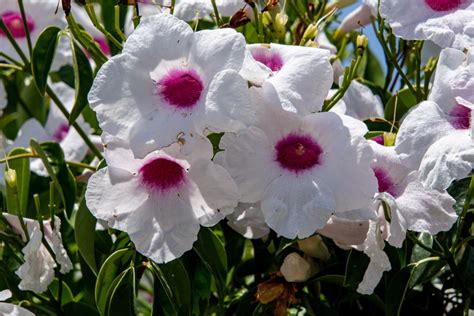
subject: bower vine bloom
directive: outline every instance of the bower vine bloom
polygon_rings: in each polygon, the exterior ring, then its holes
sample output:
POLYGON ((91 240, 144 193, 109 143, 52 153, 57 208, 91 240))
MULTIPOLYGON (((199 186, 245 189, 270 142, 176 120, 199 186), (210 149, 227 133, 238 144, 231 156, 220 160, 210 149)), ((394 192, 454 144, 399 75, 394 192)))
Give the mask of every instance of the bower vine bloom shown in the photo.
POLYGON ((396 150, 405 164, 412 169, 420 169, 420 175, 425 184, 439 190, 446 189, 453 180, 468 176, 474 166, 474 150, 472 116, 472 112, 474 100, 474 57, 472 53, 466 56, 463 52, 452 49, 444 49, 441 53, 431 92, 427 101, 423 102, 411 109, 402 122, 396 140, 396 150))
POLYGON ((385 18, 392 28, 395 35, 399 36, 407 40, 430 40, 442 47, 453 47, 461 50, 471 48, 474 44, 474 2, 471 0, 380 0, 380 13, 385 18))
POLYGON ((370 167, 373 152, 362 136, 365 132, 364 127, 354 130, 345 126, 347 120, 355 124, 350 117, 342 117, 334 113, 316 113, 302 117, 296 114, 282 110, 278 96, 275 92, 262 97, 256 89, 252 89, 256 105, 260 112, 255 125, 235 133, 226 133, 221 140, 220 146, 224 151, 217 153, 215 160, 226 168, 235 180, 242 195, 240 202, 247 203, 259 203, 266 222, 276 233, 287 238, 305 238, 324 226, 333 213, 346 211, 367 206, 376 190, 376 180, 370 167))
POLYGON ((0 291, 0 314, 2 315, 23 316, 34 316, 35 314, 20 306, 9 303, 4 302, 12 297, 12 292, 9 290, 2 290, 4 291, 0 291))
MULTIPOLYGON (((36 119, 31 118, 22 125, 14 141, 8 141, 6 148, 7 152, 12 149, 18 147, 29 147, 30 139, 35 138, 38 142, 54 141, 59 143, 64 153, 64 157, 66 161, 81 161, 87 154, 88 148, 84 141, 73 127, 69 126, 67 119, 55 104, 51 101, 48 116, 44 127, 36 119)), ((75 96, 74 89, 61 82, 52 84, 52 88, 68 110, 71 111, 74 104, 75 96)), ((30 169, 41 176, 48 176, 48 173, 40 159, 31 159, 30 169)), ((78 124, 82 127, 85 132, 91 132, 91 127, 80 116, 77 120, 78 124)), ((92 139, 98 138, 89 135, 92 139)), ((0 177, 3 181, 3 172, 0 177)))
POLYGON ((330 50, 308 47, 274 44, 252 44, 247 46, 246 57, 241 75, 253 85, 265 89, 276 90, 281 101, 281 106, 287 111, 299 113, 303 115, 321 110, 325 98, 333 82, 333 69, 329 60, 330 54, 330 50))
MULTIPOLYGON (((55 13, 57 6, 57 1, 53 0, 25 0, 24 5, 26 16, 26 21, 33 45, 40 33, 47 27, 51 25, 55 25, 63 28, 66 24, 61 13, 55 13)), ((0 17, 22 50, 27 54, 28 50, 26 33, 21 16, 20 10, 18 6, 18 1, 14 0, 2 0, 0 7, 0 17)), ((20 58, 4 33, 0 29, 0 47, 2 52, 16 59, 20 58)))
POLYGON ((195 135, 203 135, 208 129, 215 132, 232 131, 245 127, 242 121, 249 121, 254 116, 249 97, 247 83, 238 73, 244 60, 245 48, 245 38, 232 29, 206 30, 194 33, 188 24, 168 14, 158 14, 141 20, 139 27, 127 38, 122 54, 112 57, 99 71, 89 95, 89 104, 96 111, 101 128, 106 132, 128 141, 136 157, 143 157, 151 151, 177 142, 189 143, 195 135))
MULTIPOLYGON (((42 243, 43 234, 39 222, 35 220, 26 218, 23 219, 27 229, 29 240, 22 250, 24 257, 24 262, 15 273, 22 279, 18 287, 22 290, 28 290, 37 293, 41 293, 47 290, 49 284, 53 281, 55 273, 54 269, 59 263, 60 273, 65 274, 72 270, 72 264, 62 242, 60 231, 61 220, 57 217, 54 217, 54 226, 50 220, 43 221, 44 233, 44 238, 49 245, 56 258, 56 263, 47 249, 42 243)), ((23 241, 27 241, 25 234, 21 226, 19 218, 15 215, 2 213, 2 215, 16 233, 20 235, 23 241)))
POLYGON ((182 153, 182 145, 176 143, 168 147, 151 152, 142 159, 135 158, 125 141, 104 135, 105 156, 108 166, 92 175, 89 180, 86 195, 87 205, 94 216, 107 222, 110 227, 127 232, 138 251, 144 255, 159 263, 171 261, 191 249, 201 226, 212 226, 232 212, 239 198, 238 190, 233 180, 225 169, 211 161, 213 155, 212 146, 206 138, 197 139, 191 152, 182 153))

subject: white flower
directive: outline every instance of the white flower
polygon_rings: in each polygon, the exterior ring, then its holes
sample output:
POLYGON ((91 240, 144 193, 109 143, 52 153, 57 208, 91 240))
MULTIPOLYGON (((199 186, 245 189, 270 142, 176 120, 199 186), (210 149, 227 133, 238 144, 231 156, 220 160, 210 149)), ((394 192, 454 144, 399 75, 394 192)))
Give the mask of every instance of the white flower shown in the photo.
POLYGON ((240 120, 251 120, 253 112, 250 106, 247 83, 237 74, 243 62, 245 47, 245 41, 242 35, 230 29, 207 30, 194 33, 188 24, 168 14, 159 14, 147 18, 143 18, 139 26, 129 37, 124 45, 123 53, 112 57, 99 71, 89 95, 89 104, 96 111, 101 128, 106 132, 128 141, 136 157, 143 157, 152 150, 169 145, 177 141, 190 142, 195 134, 203 134, 207 128, 216 132, 237 130, 245 126, 240 120))
POLYGON ((336 32, 350 33, 351 32, 362 27, 363 27, 371 22, 371 18, 377 15, 373 13, 373 8, 367 4, 363 4, 352 11, 346 16, 344 18, 341 24, 336 32))
POLYGON ((401 158, 397 155, 393 147, 386 147, 371 141, 371 145, 374 150, 377 159, 371 164, 378 181, 378 193, 375 198, 385 201, 390 208, 390 213, 391 221, 388 225, 387 240, 390 244, 396 247, 401 247, 404 240, 407 230, 429 233, 435 235, 441 231, 448 231, 458 218, 453 208, 455 200, 445 191, 438 191, 424 186, 420 181, 416 171, 412 171, 402 164, 401 158))
POLYGON ((468 0, 380 0, 380 13, 388 22, 393 30, 394 34, 408 40, 430 40, 442 47, 453 47, 461 50, 471 48, 474 44, 474 3, 468 0))
MULTIPOLYGON (((41 293, 47 290, 48 285, 53 281, 56 264, 53 258, 46 248, 42 243, 43 235, 41 231, 39 222, 33 219, 23 218, 27 228, 29 240, 22 250, 25 262, 19 268, 15 273, 22 279, 18 287, 22 290, 29 290, 37 293, 41 293)), ((54 217, 54 229, 52 229, 51 220, 43 221, 44 231, 44 238, 51 248, 60 267, 60 273, 65 274, 72 270, 72 264, 62 243, 60 232, 60 227, 61 223, 59 217, 54 217)), ((23 241, 27 240, 18 217, 14 215, 3 213, 3 215, 15 232, 21 235, 23 241)))
POLYGON ((211 160, 213 154, 210 142, 203 138, 196 141, 196 148, 188 155, 184 155, 180 150, 181 145, 175 144, 161 150, 153 151, 142 159, 136 159, 125 142, 105 135, 104 139, 105 155, 108 167, 98 170, 89 180, 86 195, 87 205, 94 216, 108 222, 108 226, 127 232, 139 252, 159 263, 171 261, 191 249, 201 225, 212 226, 229 214, 237 204, 239 196, 237 188, 229 174, 220 166, 214 164, 211 160))
MULTIPOLYGON (((62 27, 66 26, 62 12, 56 13, 57 4, 57 0, 28 0, 24 2, 27 23, 33 45, 40 33, 47 27, 51 25, 62 27)), ((3 21, 25 54, 28 55, 26 34, 17 0, 1 0, 0 17, 3 21)), ((5 35, 0 29, 0 45, 2 52, 16 59, 20 59, 17 53, 5 35)))
POLYGON ((350 117, 343 118, 334 113, 316 113, 302 117, 296 114, 282 110, 276 92, 264 99, 255 94, 255 102, 262 107, 257 124, 234 134, 226 133, 221 140, 220 147, 225 150, 218 153, 215 159, 227 169, 236 181, 242 195, 240 202, 249 203, 261 203, 261 207, 266 223, 279 234, 287 238, 304 238, 310 236, 318 229, 323 227, 334 212, 342 212, 351 210, 355 207, 366 207, 376 190, 376 180, 369 166, 373 152, 361 136, 365 131, 349 129, 345 124, 355 124, 350 117))
POLYGON ((374 94, 368 87, 355 80, 353 80, 343 97, 339 102, 338 101, 330 111, 350 116, 359 120, 364 120, 370 118, 378 117, 383 118, 384 116, 384 112, 382 103, 379 97, 374 94))
POLYGON ((423 102, 410 110, 402 122, 396 138, 396 150, 405 164, 412 169, 420 169, 420 174, 425 184, 440 190, 446 189, 453 180, 466 177, 474 165, 473 153, 474 151, 472 113, 474 98, 474 56, 465 54, 453 49, 444 49, 441 53, 432 89, 427 101, 423 102), (435 146, 432 150, 429 146, 435 146), (422 158, 427 155, 426 159, 422 158))
MULTIPOLYGON (((214 12, 211 1, 209 0, 177 0, 176 2, 174 14, 179 18, 183 20, 188 21, 198 18, 201 19, 207 17, 214 12)), ((216 0, 216 5, 220 16, 231 16, 241 9, 246 5, 244 1, 240 0, 216 0)))
MULTIPOLYGON (((64 157, 66 161, 81 161, 86 155, 88 150, 87 146, 81 137, 73 127, 69 126, 67 119, 55 104, 51 102, 49 111, 46 123, 44 127, 34 118, 27 120, 21 127, 15 140, 7 144, 6 151, 10 150, 17 147, 29 147, 30 139, 34 137, 38 142, 55 141, 59 143, 64 153, 64 157)), ((68 111, 71 111, 74 104, 75 96, 74 89, 61 82, 52 85, 52 88, 63 103, 68 111)), ((40 159, 31 159, 30 169, 41 176, 48 176, 47 170, 40 159)), ((91 130, 90 126, 80 116, 76 121, 83 129, 87 134, 91 130)), ((0 176, 3 184, 3 173, 0 176)))
POLYGON ((251 239, 258 239, 263 237, 267 235, 271 231, 265 221, 262 211, 261 211, 259 203, 255 203, 251 204, 247 203, 239 203, 235 209, 233 213, 227 216, 227 224, 233 229, 239 233, 246 238, 251 239))
POLYGON ((280 271, 287 282, 303 282, 307 280, 314 274, 314 270, 313 270, 310 262, 295 252, 294 252, 287 255, 284 260, 280 268, 280 271))
POLYGON ((4 303, 4 300, 5 301, 12 297, 12 294, 10 290, 2 290, 4 291, 0 291, 0 313, 1 315, 10 316, 34 316, 34 314, 26 309, 20 306, 9 303, 4 303))
POLYGON ((273 44, 252 44, 247 46, 246 58, 241 72, 242 76, 256 86, 265 89, 275 89, 277 92, 281 101, 281 106, 286 110, 292 112, 297 112, 303 115, 321 110, 323 102, 333 82, 333 70, 329 60, 330 54, 330 50, 308 47, 273 44))

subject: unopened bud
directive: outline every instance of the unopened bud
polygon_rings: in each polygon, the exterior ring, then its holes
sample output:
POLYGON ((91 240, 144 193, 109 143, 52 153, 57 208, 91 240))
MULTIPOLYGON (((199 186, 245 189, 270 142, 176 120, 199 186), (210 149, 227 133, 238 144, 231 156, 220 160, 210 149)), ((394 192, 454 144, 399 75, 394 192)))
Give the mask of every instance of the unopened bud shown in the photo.
POLYGON ((283 38, 286 32, 286 24, 288 21, 288 15, 283 12, 278 12, 275 17, 274 28, 276 33, 279 38, 283 38))
POLYGON ((363 55, 364 52, 367 47, 368 43, 368 38, 364 35, 358 35, 357 38, 356 43, 357 47, 357 51, 358 55, 363 55))
POLYGON ((307 255, 312 257, 321 259, 323 261, 329 260, 330 255, 327 247, 319 234, 311 237, 298 241, 298 245, 301 251, 302 251, 307 255))
POLYGON ((355 0, 336 0, 326 5, 325 12, 328 12, 334 9, 334 8, 339 9, 341 9, 351 5, 355 3, 357 1, 355 0))
POLYGON ((394 146, 395 144, 396 134, 394 133, 385 132, 383 133, 384 145, 387 146, 394 146))
POLYGON ((312 273, 312 269, 310 263, 298 254, 298 253, 294 252, 286 256, 282 265, 280 268, 280 271, 284 277, 287 282, 303 282, 307 280, 311 277, 312 273))
POLYGON ((5 181, 6 183, 11 189, 16 190, 17 186, 17 174, 15 170, 10 168, 9 168, 5 171, 4 176, 5 174, 5 181))

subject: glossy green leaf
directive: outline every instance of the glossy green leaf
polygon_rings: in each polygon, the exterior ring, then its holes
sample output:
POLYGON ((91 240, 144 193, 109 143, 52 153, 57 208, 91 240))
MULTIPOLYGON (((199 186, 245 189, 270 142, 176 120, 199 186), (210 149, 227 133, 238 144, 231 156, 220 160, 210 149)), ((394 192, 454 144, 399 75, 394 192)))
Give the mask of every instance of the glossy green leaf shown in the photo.
POLYGON ((368 256, 362 252, 352 249, 351 250, 347 259, 346 266, 344 281, 343 285, 352 289, 356 289, 359 283, 361 282, 369 264, 370 260, 368 256))
POLYGON ((115 278, 110 287, 107 294, 106 315, 110 316, 119 315, 129 316, 135 315, 135 288, 136 276, 134 267, 130 267, 115 278))
POLYGON ((85 198, 81 202, 77 211, 75 219, 75 239, 80 253, 84 260, 94 273, 97 275, 98 271, 95 256, 95 228, 97 221, 95 217, 91 214, 86 205, 85 198))
POLYGON ((197 240, 194 245, 194 249, 201 259, 206 267, 215 278, 220 298, 223 298, 225 292, 225 288, 227 272, 227 257, 223 243, 221 241, 211 229, 207 228, 201 227, 197 240))
MULTIPOLYGON (((74 297, 72 292, 67 283, 63 281, 62 286, 61 305, 65 305, 73 301, 74 297)), ((59 283, 58 279, 56 277, 51 284, 48 287, 51 292, 53 296, 56 300, 58 299, 59 283)))
POLYGON ((93 78, 93 73, 90 64, 89 60, 85 54, 82 50, 78 45, 74 43, 72 47, 73 47, 73 64, 74 74, 75 98, 75 102, 70 114, 69 121, 71 123, 75 121, 79 116, 83 110, 88 104, 88 100, 87 98, 89 91, 92 86, 93 78))
POLYGON ((95 308, 87 304, 80 302, 71 302, 63 306, 63 310, 65 315, 72 316, 98 316, 100 315, 95 308))
POLYGON ((203 315, 208 305, 211 294, 211 289, 210 285, 212 280, 212 276, 210 272, 206 269, 204 265, 198 263, 195 270, 192 285, 193 293, 192 297, 193 301, 192 306, 192 315, 203 315))
POLYGON ((124 271, 129 267, 131 261, 135 251, 128 249, 120 249, 115 252, 108 257, 103 264, 101 268, 97 277, 96 285, 95 290, 95 298, 97 307, 101 315, 106 315, 107 308, 108 304, 108 294, 110 289, 113 288, 114 280, 124 271))
POLYGON ((35 83, 38 89, 43 96, 45 93, 47 82, 49 72, 54 59, 58 42, 58 33, 60 32, 60 28, 54 26, 50 26, 43 30, 40 34, 37 39, 32 53, 32 70, 35 83))
MULTIPOLYGON (((12 214, 20 214, 25 215, 27 207, 30 182, 30 158, 23 158, 9 161, 9 167, 16 171, 16 187, 14 188, 7 184, 6 185, 6 196, 8 212, 12 214)), ((30 152, 23 148, 15 148, 9 152, 8 157, 10 157, 25 154, 29 154, 30 152)), ((5 166, 5 172, 7 169, 6 164, 5 166)))
POLYGON ((176 259, 165 264, 152 264, 156 275, 168 298, 172 305, 174 310, 177 315, 191 315, 191 299, 192 295, 191 286, 187 271, 180 259, 176 259))

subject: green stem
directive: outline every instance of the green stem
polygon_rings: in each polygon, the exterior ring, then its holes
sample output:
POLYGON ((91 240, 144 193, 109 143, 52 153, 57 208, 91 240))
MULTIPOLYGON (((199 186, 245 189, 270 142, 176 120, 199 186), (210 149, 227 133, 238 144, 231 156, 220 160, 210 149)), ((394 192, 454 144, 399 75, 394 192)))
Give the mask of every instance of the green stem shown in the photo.
MULTIPOLYGON (((15 159, 34 158, 40 158, 39 156, 32 153, 28 153, 30 154, 21 154, 13 156, 8 157, 3 159, 0 159, 0 164, 6 163, 8 161, 17 160, 15 159)), ((65 161, 68 165, 84 169, 87 169, 95 171, 97 169, 94 167, 83 163, 71 161, 65 161)))
POLYGON ((23 0, 18 0, 18 4, 19 6, 22 19, 23 25, 26 35, 28 50, 31 57, 31 55, 33 50, 30 33, 27 22, 25 11, 24 7, 23 0))
POLYGON ((212 5, 213 9, 217 24, 217 25, 219 28, 221 24, 221 20, 216 3, 216 1, 215 0, 211 0, 212 5))
POLYGON ((433 249, 427 246, 418 239, 417 237, 413 236, 413 234, 409 233, 407 235, 409 238, 411 240, 416 244, 425 250, 429 252, 434 255, 438 256, 441 258, 445 257, 444 256, 443 252, 433 249))
POLYGON ((21 71, 23 70, 23 67, 18 66, 16 65, 10 64, 6 64, 0 63, 0 68, 11 69, 13 69, 21 71))
POLYGON ((172 14, 173 16, 174 12, 175 4, 176 0, 171 0, 170 10, 170 14, 172 14))
POLYGON ((109 41, 111 43, 118 49, 121 50, 123 49, 123 45, 109 32, 100 24, 95 13, 95 12, 94 8, 92 4, 86 4, 85 8, 87 13, 93 24, 100 32, 104 34, 104 35, 109 41))
POLYGON ((0 56, 5 58, 5 59, 18 66, 23 68, 25 66, 13 58, 2 52, 0 52, 0 56))
MULTIPOLYGON (((79 125, 76 121, 71 124, 72 125, 87 145, 91 151, 97 158, 102 159, 104 158, 98 149, 92 142, 87 135, 79 125)), ((70 113, 69 115, 69 113, 64 105, 54 92, 50 87, 51 86, 47 85, 46 90, 46 92, 57 106, 69 122, 70 113)))
POLYGON ((28 59, 23 52, 16 41, 11 33, 4 23, 2 18, 1 20, 0 18, 0 28, 4 34, 5 35, 6 35, 12 45, 22 60, 25 65, 25 68, 29 68, 29 64, 30 64, 28 59))
POLYGON ((125 41, 126 38, 124 34, 121 29, 120 24, 120 7, 119 5, 115 5, 114 10, 114 25, 116 33, 118 34, 122 41, 125 41))

